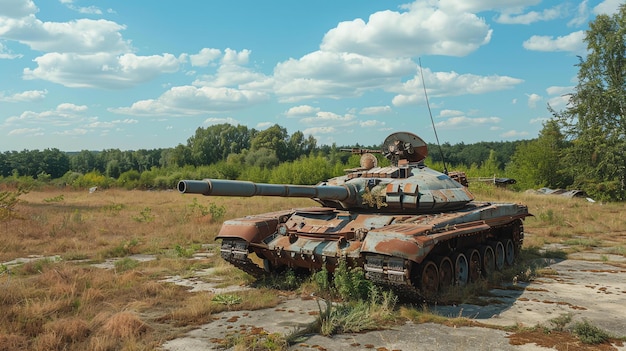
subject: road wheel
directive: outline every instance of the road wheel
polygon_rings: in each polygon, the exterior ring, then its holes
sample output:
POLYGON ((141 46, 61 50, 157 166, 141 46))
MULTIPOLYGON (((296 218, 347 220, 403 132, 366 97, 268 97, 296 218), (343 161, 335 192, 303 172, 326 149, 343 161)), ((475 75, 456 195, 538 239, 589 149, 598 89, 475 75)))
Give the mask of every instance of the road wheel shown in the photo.
POLYGON ((454 268, 455 268, 454 275, 454 282, 459 285, 462 286, 467 284, 469 279, 469 269, 467 257, 462 253, 457 253, 453 256, 454 268))
POLYGON ((503 243, 500 241, 492 241, 494 242, 490 242, 490 246, 493 248, 495 259, 495 269, 499 271, 500 271, 504 268, 505 262, 505 251, 503 243))
POLYGON ((495 270, 495 255, 494 251, 492 247, 488 245, 483 245, 479 247, 480 251, 480 254, 482 258, 482 273, 485 278, 489 277, 495 270))
POLYGON ((450 258, 446 256, 438 256, 436 262, 438 267, 439 275, 440 289, 445 289, 453 285, 455 280, 455 273, 454 266, 450 258))
POLYGON ((468 262, 468 266, 469 282, 476 282, 480 278, 481 274, 482 264, 480 254, 477 249, 468 249, 465 253, 468 262))
POLYGON ((511 266, 512 266, 514 262, 516 257, 515 246, 512 240, 510 239, 505 239, 503 245, 504 245, 505 261, 506 265, 511 266))
POLYGON ((431 300, 436 297, 439 291, 439 284, 440 284, 438 267, 433 261, 429 260, 423 262, 419 265, 420 269, 419 282, 419 288, 421 293, 427 300, 431 300))

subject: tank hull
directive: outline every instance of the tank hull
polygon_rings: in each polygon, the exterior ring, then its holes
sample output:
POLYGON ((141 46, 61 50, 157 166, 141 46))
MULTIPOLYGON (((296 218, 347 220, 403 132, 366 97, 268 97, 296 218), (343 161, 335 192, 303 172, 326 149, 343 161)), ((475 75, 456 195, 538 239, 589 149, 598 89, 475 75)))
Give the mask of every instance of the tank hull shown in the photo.
POLYGON ((450 285, 463 285, 513 262, 518 254, 523 242, 522 220, 529 215, 527 207, 519 204, 501 203, 471 202, 459 210, 432 214, 375 213, 348 211, 322 207, 300 209, 255 215, 226 221, 216 239, 222 239, 221 255, 224 259, 257 278, 285 267, 299 268, 315 271, 325 268, 332 273, 340 260, 345 259, 350 265, 364 268, 367 278, 379 284, 395 287, 426 299, 435 299, 439 291, 450 285), (255 263, 251 258, 250 253, 256 254, 262 263, 255 263))

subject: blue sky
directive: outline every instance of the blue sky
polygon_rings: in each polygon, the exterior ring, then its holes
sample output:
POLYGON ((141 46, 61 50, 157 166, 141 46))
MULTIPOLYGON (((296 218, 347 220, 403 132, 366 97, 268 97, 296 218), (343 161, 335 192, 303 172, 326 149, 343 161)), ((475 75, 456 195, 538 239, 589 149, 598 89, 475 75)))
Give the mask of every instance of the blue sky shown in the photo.
POLYGON ((424 83, 439 138, 442 142, 504 141, 536 138, 549 114, 547 104, 561 111, 576 83, 578 56, 585 56, 584 32, 597 14, 614 14, 623 0, 594 0, 561 2, 534 0, 420 0, 413 2, 388 0, 296 1, 246 1, 10 0, 0 0, 0 151, 55 148, 65 151, 118 149, 129 150, 174 147, 190 138, 197 128, 220 123, 240 124, 261 130, 278 123, 291 134, 298 130, 315 137, 319 144, 380 144, 391 131, 411 131, 429 142, 435 142, 424 91, 424 83))

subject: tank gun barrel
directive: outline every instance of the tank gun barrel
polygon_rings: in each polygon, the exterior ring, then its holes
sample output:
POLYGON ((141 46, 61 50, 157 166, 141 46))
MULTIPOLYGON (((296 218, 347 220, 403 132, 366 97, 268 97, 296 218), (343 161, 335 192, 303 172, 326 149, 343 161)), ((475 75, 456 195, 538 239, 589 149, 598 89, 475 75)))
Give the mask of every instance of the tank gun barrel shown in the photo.
POLYGON ((201 194, 208 196, 240 196, 244 197, 261 196, 294 197, 329 200, 344 201, 354 201, 357 196, 357 190, 354 186, 347 184, 338 186, 324 185, 292 185, 276 184, 256 183, 248 181, 244 181, 213 179, 206 179, 202 180, 180 180, 177 186, 179 193, 201 194))

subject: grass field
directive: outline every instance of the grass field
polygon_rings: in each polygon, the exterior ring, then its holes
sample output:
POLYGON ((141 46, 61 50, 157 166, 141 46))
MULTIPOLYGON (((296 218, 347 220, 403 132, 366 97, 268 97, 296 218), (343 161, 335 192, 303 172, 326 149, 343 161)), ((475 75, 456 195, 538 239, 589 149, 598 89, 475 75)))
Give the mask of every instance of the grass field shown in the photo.
MULTIPOLYGON (((218 257, 214 239, 224 219, 288 208, 316 206, 315 202, 305 199, 265 198, 216 198, 180 194, 174 191, 131 191, 112 189, 94 192, 52 189, 44 191, 32 191, 23 195, 13 214, 16 219, 0 223, 0 262, 5 262, 0 267, 0 350, 150 350, 196 326, 210 321, 215 313, 228 309, 257 309, 276 305, 282 292, 254 289, 239 293, 241 304, 215 303, 215 296, 209 293, 189 293, 185 288, 160 281, 172 275, 187 276, 200 269, 214 268, 218 278, 237 284, 247 284, 250 277, 227 265, 218 257), (141 262, 127 257, 139 254, 148 255, 153 259, 141 262), (40 259, 17 264, 13 260, 36 256, 40 259), (109 261, 112 269, 103 269, 93 265, 109 261)), ((610 262, 612 255, 626 256, 626 206, 622 204, 604 204, 551 196, 516 193, 477 183, 472 189, 479 200, 525 203, 534 215, 525 221, 525 247, 543 247, 549 244, 563 244, 568 253, 593 250, 601 253, 597 259, 610 262)))

